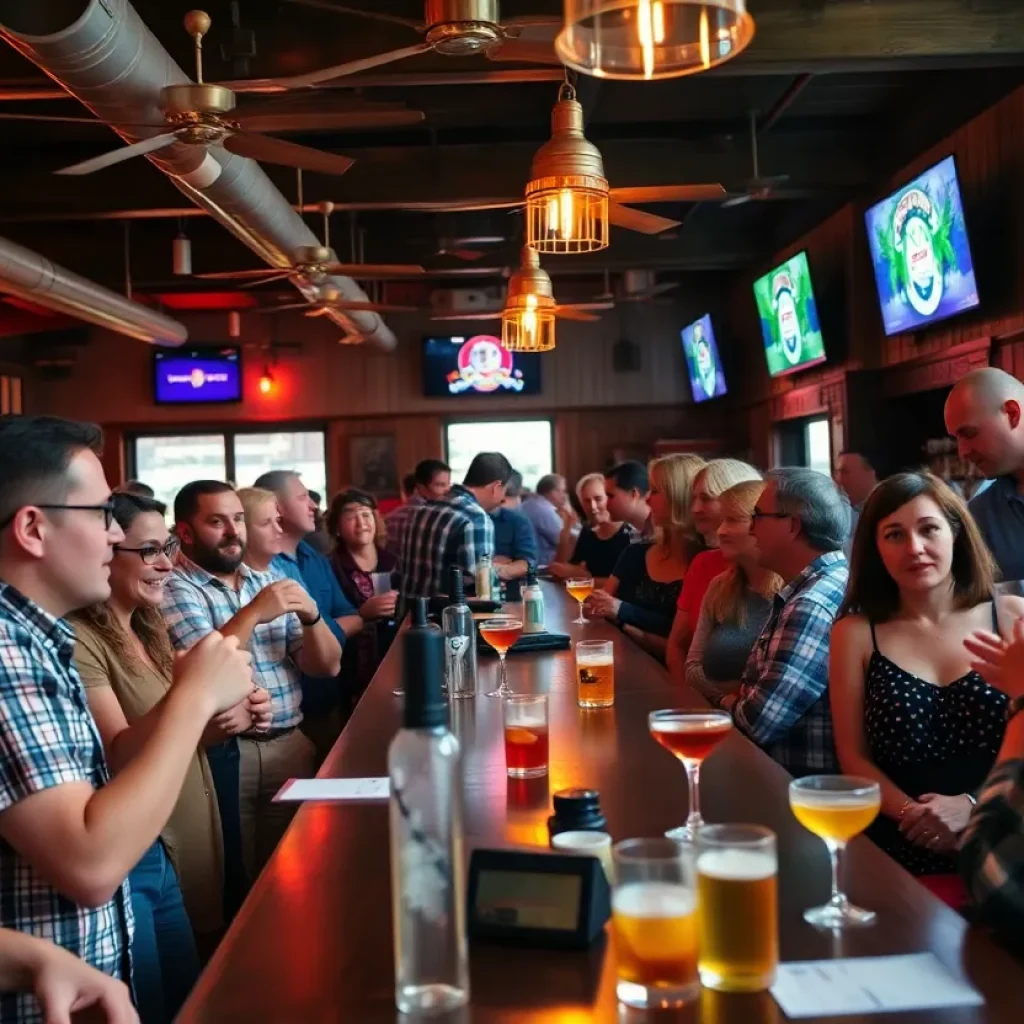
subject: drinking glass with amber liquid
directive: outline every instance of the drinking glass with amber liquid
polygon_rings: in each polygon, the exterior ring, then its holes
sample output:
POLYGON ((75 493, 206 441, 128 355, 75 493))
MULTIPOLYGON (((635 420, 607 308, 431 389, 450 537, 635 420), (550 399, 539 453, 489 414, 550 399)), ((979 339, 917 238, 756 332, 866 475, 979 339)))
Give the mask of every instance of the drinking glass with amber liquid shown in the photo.
POLYGON ((712 710, 667 709, 653 712, 649 716, 649 730, 655 740, 683 762, 687 775, 689 794, 689 813, 685 825, 665 832, 669 839, 695 841, 699 830, 704 824, 700 809, 699 787, 700 766, 732 729, 732 718, 727 712, 712 710))
POLYGON ((485 695, 489 697, 504 697, 511 696, 512 692, 507 682, 505 659, 508 651, 519 638, 523 630, 523 620, 507 616, 486 619, 479 626, 480 636, 498 653, 500 665, 500 682, 498 688, 485 695))
POLYGON ((698 947, 697 899, 694 887, 690 858, 682 845, 666 838, 626 840, 613 847, 614 883, 612 901, 613 931, 617 963, 617 997, 626 1006, 641 1008, 680 1007, 699 992, 697 965, 698 947))
POLYGON ((613 641, 585 641, 577 642, 575 650, 578 686, 578 703, 581 708, 606 708, 614 705, 614 654, 613 641))
POLYGON ((832 896, 825 906, 805 910, 804 917, 810 924, 831 929, 872 924, 876 916, 874 912, 857 907, 850 903, 840 886, 841 857, 849 840, 865 830, 874 820, 880 811, 881 797, 879 784, 871 780, 849 776, 818 775, 795 780, 789 786, 790 805, 797 820, 807 829, 824 841, 830 856, 832 876, 832 896))
POLYGON ((507 775, 512 778, 528 779, 542 776, 548 773, 549 738, 548 727, 548 704, 546 694, 534 695, 514 695, 505 698, 503 704, 503 719, 507 775))
POLYGON ((594 581, 592 577, 566 579, 566 589, 570 596, 579 603, 579 618, 572 620, 574 624, 584 624, 588 622, 584 613, 584 603, 594 589, 594 581))

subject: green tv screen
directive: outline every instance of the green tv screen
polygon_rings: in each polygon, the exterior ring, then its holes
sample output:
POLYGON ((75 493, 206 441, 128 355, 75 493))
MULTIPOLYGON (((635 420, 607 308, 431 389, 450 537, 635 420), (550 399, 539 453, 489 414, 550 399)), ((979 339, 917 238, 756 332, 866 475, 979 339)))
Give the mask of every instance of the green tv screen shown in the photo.
POLYGON ((826 356, 806 253, 801 252, 756 281, 754 289, 765 347, 769 375, 777 376, 789 373, 823 362, 826 356))

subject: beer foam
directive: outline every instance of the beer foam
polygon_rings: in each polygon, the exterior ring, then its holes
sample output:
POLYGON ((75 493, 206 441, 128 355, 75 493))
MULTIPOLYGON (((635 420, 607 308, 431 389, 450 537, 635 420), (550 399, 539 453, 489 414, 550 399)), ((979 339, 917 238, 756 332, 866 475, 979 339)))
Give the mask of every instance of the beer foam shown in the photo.
POLYGON ((638 882, 628 884, 615 890, 613 897, 613 911, 620 915, 633 918, 668 918, 683 917, 694 913, 696 909, 696 894, 682 885, 666 882, 638 882))
POLYGON ((614 659, 613 655, 599 654, 592 655, 577 653, 576 658, 577 665, 600 666, 612 667, 614 663, 614 659))
POLYGON ((880 796, 876 793, 838 792, 806 790, 791 791, 790 800, 791 806, 798 806, 812 809, 844 811, 863 810, 880 806, 880 796))
POLYGON ((724 716, 717 716, 697 717, 672 719, 662 721, 658 719, 651 724, 651 731, 669 734, 685 734, 729 731, 732 727, 732 721, 724 716))
POLYGON ((776 855, 764 851, 737 849, 717 849, 704 851, 698 856, 697 863, 698 873, 709 877, 727 881, 757 881, 774 876, 777 868, 776 855))

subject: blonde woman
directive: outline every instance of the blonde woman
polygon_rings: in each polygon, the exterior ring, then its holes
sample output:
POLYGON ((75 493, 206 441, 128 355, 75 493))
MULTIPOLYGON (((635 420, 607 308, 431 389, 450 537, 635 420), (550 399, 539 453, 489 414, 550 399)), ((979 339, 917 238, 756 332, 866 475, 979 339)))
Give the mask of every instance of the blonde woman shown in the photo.
POLYGON ((693 525, 708 548, 694 559, 681 592, 668 644, 668 665, 679 682, 685 679, 685 661, 704 597, 712 580, 729 567, 718 546, 718 531, 722 517, 720 497, 727 489, 741 482, 761 480, 761 475, 753 466, 736 459, 716 459, 706 464, 694 482, 691 508, 693 525))
POLYGON ((685 681, 714 705, 728 704, 740 685, 740 678, 751 651, 769 615, 774 597, 782 586, 781 578, 758 564, 756 543, 751 532, 755 505, 764 487, 763 481, 744 481, 729 488, 720 495, 721 521, 718 531, 719 550, 730 566, 712 581, 703 601, 686 661, 685 681))
POLYGON ((694 482, 706 464, 698 455, 672 454, 652 461, 649 467, 650 491, 648 498, 656 536, 655 541, 632 544, 621 556, 603 590, 592 594, 588 605, 593 614, 602 616, 618 624, 655 655, 664 657, 666 639, 671 629, 674 612, 684 577, 691 563, 703 548, 703 542, 694 529, 689 513, 694 482))
POLYGON ((271 562, 282 550, 281 542, 284 533, 276 495, 271 491, 255 487, 241 489, 237 492, 242 504, 245 515, 247 537, 246 541, 245 562, 251 568, 261 572, 271 571, 271 562))
POLYGON ((555 562, 548 566, 549 573, 557 578, 567 578, 582 571, 601 581, 610 576, 620 555, 628 548, 634 533, 627 524, 612 521, 608 508, 603 474, 591 472, 577 482, 576 493, 588 521, 577 535, 573 530, 573 524, 567 522, 560 538, 555 562))

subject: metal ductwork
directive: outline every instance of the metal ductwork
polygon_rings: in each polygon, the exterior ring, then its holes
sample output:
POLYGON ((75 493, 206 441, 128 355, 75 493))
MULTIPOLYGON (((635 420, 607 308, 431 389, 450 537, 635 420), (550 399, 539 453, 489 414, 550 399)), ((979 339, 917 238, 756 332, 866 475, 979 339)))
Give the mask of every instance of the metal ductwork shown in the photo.
MULTIPOLYGON (((163 125, 158 95, 164 86, 190 82, 127 0, 5 0, 0 35, 130 143, 159 134, 163 128, 137 128, 130 125, 163 125)), ((177 143, 147 156, 188 198, 208 212, 272 267, 291 267, 293 253, 300 247, 322 244, 257 163, 215 146, 209 150, 177 143)), ((387 350, 396 347, 396 337, 376 313, 332 311, 328 316, 348 334, 357 334, 387 350)), ((338 276, 328 279, 345 300, 367 302, 369 298, 352 279, 338 276)), ((311 300, 319 298, 314 287, 298 285, 300 291, 311 300)))
POLYGON ((179 345, 187 339, 187 331, 184 325, 160 313, 131 301, 59 266, 32 251, 7 240, 0 239, 0 291, 67 314, 143 341, 164 345, 179 345))

